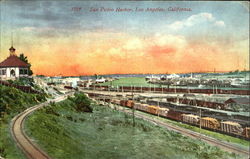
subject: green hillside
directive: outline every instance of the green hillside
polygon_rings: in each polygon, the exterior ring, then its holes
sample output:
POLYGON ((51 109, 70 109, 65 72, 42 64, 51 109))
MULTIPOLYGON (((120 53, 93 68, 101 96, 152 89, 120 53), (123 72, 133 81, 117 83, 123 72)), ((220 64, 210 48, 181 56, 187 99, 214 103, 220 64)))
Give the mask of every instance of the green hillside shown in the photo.
POLYGON ((241 158, 237 155, 224 152, 217 148, 200 141, 185 137, 180 134, 170 131, 152 124, 140 119, 136 119, 136 126, 133 127, 131 116, 125 114, 104 106, 99 106, 95 104, 90 105, 93 111, 83 112, 90 109, 79 109, 79 104, 81 108, 89 104, 83 100, 78 100, 79 96, 75 98, 71 98, 57 104, 52 104, 37 111, 30 116, 26 124, 26 132, 53 158, 58 159, 93 159, 97 158, 108 159, 112 158, 119 159, 119 158, 138 159, 164 158, 169 159, 213 159, 218 158, 222 159, 241 158))
POLYGON ((29 107, 30 107, 40 102, 42 102, 46 100, 47 95, 43 94, 33 94, 25 93, 17 89, 0 85, 0 138, 0 156, 11 159, 15 159, 16 158, 20 159, 24 158, 22 153, 20 151, 16 146, 13 141, 10 133, 10 124, 11 120, 15 115, 29 107))

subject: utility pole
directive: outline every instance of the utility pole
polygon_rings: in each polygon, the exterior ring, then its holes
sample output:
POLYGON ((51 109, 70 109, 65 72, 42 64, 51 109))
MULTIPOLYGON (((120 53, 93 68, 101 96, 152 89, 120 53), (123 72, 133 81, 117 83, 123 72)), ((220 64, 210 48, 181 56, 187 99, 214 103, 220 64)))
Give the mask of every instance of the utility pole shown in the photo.
MULTIPOLYGON (((201 139, 201 107, 199 110, 200 121, 199 124, 199 134, 200 132, 199 137, 200 141, 201 139)), ((201 151, 201 147, 199 145, 199 151, 201 151)))
MULTIPOLYGON (((200 121, 199 126, 199 132, 201 135, 201 109, 200 107, 199 112, 200 121)), ((201 137, 200 138, 201 140, 201 137)))
POLYGON ((218 94, 218 86, 216 84, 216 94, 218 94))
POLYGON ((135 115, 134 102, 134 95, 132 90, 132 98, 133 104, 132 108, 133 118, 133 127, 135 127, 135 115))
POLYGON ((215 87, 214 89, 215 85, 213 85, 213 94, 215 94, 215 87))
POLYGON ((159 104, 159 100, 161 99, 158 99, 158 112, 157 113, 159 118, 159 107, 160 109, 159 104))
POLYGON ((151 92, 151 82, 150 85, 150 91, 148 92, 151 92))

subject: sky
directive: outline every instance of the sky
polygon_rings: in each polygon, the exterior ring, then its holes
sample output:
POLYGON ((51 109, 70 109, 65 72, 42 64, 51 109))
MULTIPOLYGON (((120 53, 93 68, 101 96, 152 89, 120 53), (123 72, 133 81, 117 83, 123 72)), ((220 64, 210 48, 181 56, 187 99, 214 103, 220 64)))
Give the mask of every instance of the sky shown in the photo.
POLYGON ((1 20, 0 27, 1 31, 0 38, 0 62, 8 57, 12 39, 17 55, 24 53, 28 58, 32 65, 32 69, 35 74, 53 76, 61 75, 68 76, 103 74, 158 73, 180 73, 199 72, 228 71, 249 69, 249 10, 247 2, 226 2, 214 1, 215 2, 204 1, 199 2, 161 1, 76 1, 1 1, 0 6, 1 20))

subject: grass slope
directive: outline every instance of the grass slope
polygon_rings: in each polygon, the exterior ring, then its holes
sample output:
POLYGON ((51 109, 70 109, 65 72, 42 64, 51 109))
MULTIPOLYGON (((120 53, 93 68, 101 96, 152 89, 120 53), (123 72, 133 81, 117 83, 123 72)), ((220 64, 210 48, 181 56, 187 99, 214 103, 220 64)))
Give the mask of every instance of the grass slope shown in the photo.
POLYGON ((222 151, 216 147, 210 146, 200 141, 185 137, 177 133, 164 129, 142 120, 136 118, 136 126, 133 127, 131 116, 111 109, 107 107, 93 106, 93 113, 80 113, 75 110, 75 103, 71 100, 66 100, 58 104, 54 104, 53 106, 49 106, 37 111, 29 117, 26 126, 26 130, 29 135, 33 137, 36 142, 50 155, 55 159, 75 159, 116 158, 138 158, 149 159, 153 158, 180 159, 212 159, 219 158, 223 159, 240 158, 234 154, 230 154, 222 151))
POLYGON ((25 158, 23 154, 17 147, 12 138, 10 131, 10 123, 12 118, 20 112, 21 112, 27 108, 34 105, 38 103, 46 100, 46 95, 42 94, 41 95, 35 94, 31 94, 25 93, 17 89, 0 85, 0 156, 1 156, 7 159, 23 159, 25 158))

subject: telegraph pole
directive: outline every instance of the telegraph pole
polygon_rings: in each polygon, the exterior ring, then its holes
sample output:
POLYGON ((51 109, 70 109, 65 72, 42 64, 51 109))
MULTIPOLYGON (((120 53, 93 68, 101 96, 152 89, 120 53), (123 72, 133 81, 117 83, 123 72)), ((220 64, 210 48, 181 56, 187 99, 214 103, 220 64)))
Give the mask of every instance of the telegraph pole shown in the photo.
POLYGON ((158 112, 157 113, 159 118, 159 110, 160 106, 159 105, 159 100, 160 100, 159 98, 157 102, 158 104, 158 112))
MULTIPOLYGON (((199 124, 199 132, 201 136, 201 109, 200 107, 199 112, 200 121, 199 124)), ((200 139, 201 141, 201 137, 200 135, 200 139)))
MULTIPOLYGON (((201 107, 199 110, 200 121, 199 124, 199 134, 200 132, 199 137, 200 141, 201 139, 201 107)), ((201 147, 199 145, 199 151, 201 151, 201 147)))
MULTIPOLYGON (((133 127, 135 127, 135 113, 134 104, 133 104, 132 109, 133 119, 133 127)), ((132 91, 132 100, 133 102, 134 103, 134 98, 133 89, 132 91)))

